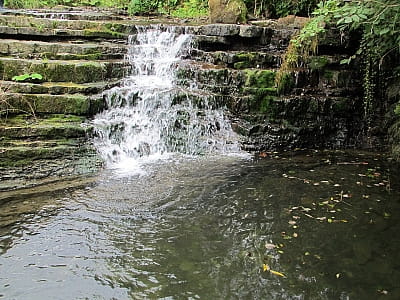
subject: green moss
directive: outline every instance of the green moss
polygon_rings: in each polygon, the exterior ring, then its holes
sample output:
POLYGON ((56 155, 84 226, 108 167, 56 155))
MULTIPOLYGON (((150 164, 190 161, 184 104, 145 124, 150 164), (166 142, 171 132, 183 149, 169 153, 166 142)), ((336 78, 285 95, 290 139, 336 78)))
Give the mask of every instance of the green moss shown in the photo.
POLYGON ((248 61, 239 61, 241 62, 237 62, 233 64, 233 68, 239 70, 249 68, 252 66, 252 63, 248 61))
POLYGON ((332 106, 333 112, 338 113, 345 113, 349 111, 349 103, 348 99, 344 98, 336 100, 335 101, 332 106))
POLYGON ((400 115, 400 104, 399 102, 396 106, 395 111, 394 109, 395 114, 400 115))
POLYGON ((41 59, 66 60, 97 60, 101 59, 102 55, 102 53, 98 52, 86 54, 71 54, 69 53, 63 54, 48 52, 44 52, 40 54, 41 59))
POLYGON ((278 94, 284 94, 290 91, 294 87, 295 83, 293 77, 291 73, 282 73, 280 77, 280 80, 277 89, 278 94))
POLYGON ((93 37, 112 38, 118 38, 122 39, 126 38, 126 34, 124 33, 119 32, 110 30, 108 29, 104 29, 90 28, 88 29, 84 29, 84 35, 88 37, 93 37))
POLYGON ((324 78, 329 81, 330 81, 334 80, 337 74, 334 71, 330 70, 324 70, 323 78, 324 78))
POLYGON ((10 94, 8 97, 8 102, 7 107, 0 106, 0 109, 16 110, 30 112, 32 111, 37 114, 42 113, 55 113, 83 115, 88 115, 92 114, 93 107, 92 106, 92 100, 88 99, 86 96, 78 94, 70 95, 58 95, 36 94, 10 94))
POLYGON ((271 70, 256 70, 248 69, 244 71, 245 77, 245 86, 263 88, 273 88, 275 85, 275 80, 276 72, 271 70))
POLYGON ((309 64, 310 69, 315 70, 321 70, 325 68, 329 62, 329 61, 326 57, 322 56, 313 56, 309 64))

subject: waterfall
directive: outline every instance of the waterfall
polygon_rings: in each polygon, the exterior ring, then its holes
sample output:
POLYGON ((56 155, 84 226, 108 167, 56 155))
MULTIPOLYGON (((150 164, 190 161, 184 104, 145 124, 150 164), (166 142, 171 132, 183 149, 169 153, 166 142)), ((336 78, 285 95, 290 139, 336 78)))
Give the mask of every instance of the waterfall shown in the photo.
POLYGON ((113 88, 105 93, 107 109, 95 116, 93 123, 95 128, 95 144, 99 152, 108 163, 119 163, 129 160, 135 160, 145 157, 158 157, 174 153, 193 155, 239 151, 239 144, 224 113, 223 109, 213 109, 213 96, 201 91, 194 86, 184 87, 177 84, 176 73, 185 58, 189 56, 192 45, 192 35, 175 33, 172 29, 163 30, 159 27, 137 27, 137 34, 129 37, 128 44, 128 50, 125 60, 129 68, 128 74, 123 80, 120 86, 113 88))

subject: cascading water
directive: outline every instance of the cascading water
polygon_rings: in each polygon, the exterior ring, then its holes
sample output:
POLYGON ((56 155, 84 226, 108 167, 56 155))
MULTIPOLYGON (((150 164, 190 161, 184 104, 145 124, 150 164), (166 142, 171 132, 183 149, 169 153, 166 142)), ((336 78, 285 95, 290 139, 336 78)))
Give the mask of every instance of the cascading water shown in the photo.
POLYGON ((213 96, 199 90, 195 87, 185 88, 177 85, 176 72, 183 60, 190 52, 192 41, 191 35, 185 34, 179 34, 171 30, 162 30, 158 27, 139 27, 137 34, 130 36, 128 52, 126 56, 126 61, 130 67, 129 75, 124 79, 121 85, 106 92, 107 110, 97 115, 94 120, 96 135, 95 143, 99 151, 108 163, 124 163, 128 160, 134 161, 146 157, 157 157, 172 153, 182 153, 192 155, 207 153, 239 151, 240 147, 237 138, 224 114, 223 109, 212 109, 213 96))

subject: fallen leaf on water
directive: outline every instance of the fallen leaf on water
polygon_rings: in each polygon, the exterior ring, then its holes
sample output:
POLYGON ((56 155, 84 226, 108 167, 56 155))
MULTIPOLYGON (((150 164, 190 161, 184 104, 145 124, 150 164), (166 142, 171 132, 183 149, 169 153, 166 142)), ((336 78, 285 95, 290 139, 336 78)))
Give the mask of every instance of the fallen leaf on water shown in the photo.
POLYGON ((272 274, 286 278, 286 276, 282 273, 272 270, 270 270, 270 274, 271 272, 272 274))
POLYGON ((274 249, 276 246, 273 244, 269 243, 265 243, 265 248, 268 249, 274 249))
POLYGON ((286 278, 286 277, 283 273, 276 271, 270 269, 269 265, 265 264, 263 264, 263 271, 265 272, 267 271, 271 273, 272 274, 282 277, 286 278))

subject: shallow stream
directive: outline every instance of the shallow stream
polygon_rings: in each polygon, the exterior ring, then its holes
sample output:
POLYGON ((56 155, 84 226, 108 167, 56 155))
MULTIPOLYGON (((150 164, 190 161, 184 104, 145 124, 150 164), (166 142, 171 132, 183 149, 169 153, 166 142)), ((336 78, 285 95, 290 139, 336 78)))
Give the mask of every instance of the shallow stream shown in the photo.
POLYGON ((205 156, 196 158, 179 155, 142 165, 140 172, 122 173, 111 169, 105 170, 96 177, 57 186, 44 187, 31 192, 10 194, 0 205, 0 298, 5 299, 365 299, 399 299, 400 295, 400 179, 398 169, 377 155, 337 152, 298 152, 283 154, 265 154, 257 158, 233 156, 205 156))

